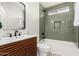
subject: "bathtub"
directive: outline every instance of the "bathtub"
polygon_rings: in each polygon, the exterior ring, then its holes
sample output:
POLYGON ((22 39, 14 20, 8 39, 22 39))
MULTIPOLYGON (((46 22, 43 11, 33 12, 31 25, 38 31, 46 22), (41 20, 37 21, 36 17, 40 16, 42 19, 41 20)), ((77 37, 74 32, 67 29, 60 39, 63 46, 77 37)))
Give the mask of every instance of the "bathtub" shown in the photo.
POLYGON ((79 56, 79 50, 75 45, 73 42, 62 41, 53 39, 46 39, 48 38, 42 40, 39 42, 49 45, 51 47, 50 52, 53 54, 64 56, 79 56))

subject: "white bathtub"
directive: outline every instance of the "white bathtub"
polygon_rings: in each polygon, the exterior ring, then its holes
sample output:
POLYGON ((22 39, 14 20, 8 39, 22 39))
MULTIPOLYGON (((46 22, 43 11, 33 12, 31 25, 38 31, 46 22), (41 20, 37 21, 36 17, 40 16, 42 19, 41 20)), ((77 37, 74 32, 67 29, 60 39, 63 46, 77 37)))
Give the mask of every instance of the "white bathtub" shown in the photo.
MULTIPOLYGON (((49 45, 51 48, 51 53, 54 54, 65 56, 79 56, 79 50, 75 45, 73 42, 62 41, 58 40, 50 39, 44 39, 44 42, 42 43, 49 45)), ((41 41, 42 41, 42 40, 41 39, 41 41)))

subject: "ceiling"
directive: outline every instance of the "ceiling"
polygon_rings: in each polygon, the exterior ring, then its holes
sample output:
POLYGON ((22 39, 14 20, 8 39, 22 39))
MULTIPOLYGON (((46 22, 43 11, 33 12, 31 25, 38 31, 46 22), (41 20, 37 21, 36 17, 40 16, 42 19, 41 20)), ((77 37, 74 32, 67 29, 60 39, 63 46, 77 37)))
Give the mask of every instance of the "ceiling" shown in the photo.
POLYGON ((60 4, 65 2, 42 2, 41 5, 45 8, 47 8, 60 4))

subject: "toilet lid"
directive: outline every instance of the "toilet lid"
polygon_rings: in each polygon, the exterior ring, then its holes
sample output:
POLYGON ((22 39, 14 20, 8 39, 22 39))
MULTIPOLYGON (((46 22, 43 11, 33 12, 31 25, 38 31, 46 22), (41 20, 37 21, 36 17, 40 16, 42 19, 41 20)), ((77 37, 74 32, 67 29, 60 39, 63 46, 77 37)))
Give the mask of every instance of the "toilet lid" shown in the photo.
POLYGON ((48 45, 43 43, 44 44, 40 43, 38 44, 37 45, 38 48, 43 48, 47 49, 50 48, 48 45))

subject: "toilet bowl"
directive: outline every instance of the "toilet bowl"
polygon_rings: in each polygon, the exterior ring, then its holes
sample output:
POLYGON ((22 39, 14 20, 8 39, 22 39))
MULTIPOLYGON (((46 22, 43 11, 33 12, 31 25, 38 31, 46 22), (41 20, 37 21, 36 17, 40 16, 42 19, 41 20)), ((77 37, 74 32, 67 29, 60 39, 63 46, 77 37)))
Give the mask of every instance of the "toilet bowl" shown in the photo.
POLYGON ((43 43, 38 43, 37 46, 39 55, 42 56, 47 56, 48 52, 50 51, 50 47, 47 45, 43 43))

